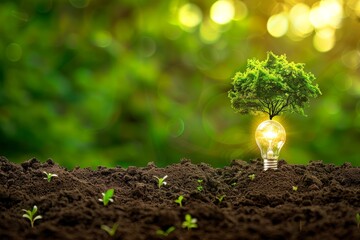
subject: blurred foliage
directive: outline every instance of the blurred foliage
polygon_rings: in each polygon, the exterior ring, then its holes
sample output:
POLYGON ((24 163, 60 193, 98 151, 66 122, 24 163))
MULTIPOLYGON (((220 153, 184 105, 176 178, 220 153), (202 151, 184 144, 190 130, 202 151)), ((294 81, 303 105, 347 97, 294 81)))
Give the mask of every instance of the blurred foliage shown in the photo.
POLYGON ((227 0, 222 1, 148 0, 110 0, 106 1, 84 0, 2 0, 0 4, 0 153, 13 161, 23 161, 34 156, 42 160, 50 158, 67 167, 82 166, 142 166, 151 161, 162 167, 184 157, 218 166, 227 165, 231 159, 239 158, 247 160, 261 156, 254 140, 255 127, 267 117, 240 116, 232 110, 227 95, 232 77, 236 71, 245 70, 247 58, 265 59, 267 51, 286 55, 289 61, 306 63, 305 68, 315 75, 323 95, 310 103, 310 107, 305 110, 308 117, 294 114, 282 116, 279 120, 287 130, 288 138, 280 156, 291 163, 306 163, 310 160, 320 159, 325 162, 338 164, 349 162, 359 166, 357 147, 360 137, 360 53, 359 30, 360 2, 356 0, 341 1, 337 0, 309 1, 298 7, 305 14, 311 6, 314 11, 309 16, 312 25, 306 25, 294 7, 300 0, 275 1, 227 0))

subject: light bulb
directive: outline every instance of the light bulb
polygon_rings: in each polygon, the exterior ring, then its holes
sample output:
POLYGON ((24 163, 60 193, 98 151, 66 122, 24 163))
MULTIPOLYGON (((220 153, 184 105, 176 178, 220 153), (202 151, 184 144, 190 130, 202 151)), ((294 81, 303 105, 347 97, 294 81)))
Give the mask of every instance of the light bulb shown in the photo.
POLYGON ((271 120, 266 120, 259 125, 256 130, 255 135, 256 142, 261 151, 261 155, 264 161, 264 170, 270 169, 277 169, 279 153, 286 140, 286 133, 284 127, 279 123, 275 121, 271 120))

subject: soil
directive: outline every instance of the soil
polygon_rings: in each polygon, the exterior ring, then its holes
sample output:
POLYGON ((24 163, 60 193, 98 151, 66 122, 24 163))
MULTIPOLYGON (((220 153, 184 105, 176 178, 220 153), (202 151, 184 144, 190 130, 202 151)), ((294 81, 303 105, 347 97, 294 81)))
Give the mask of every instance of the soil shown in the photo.
POLYGON ((222 168, 214 168, 206 164, 192 164, 190 160, 183 159, 180 163, 158 168, 152 162, 145 167, 111 168, 99 167, 95 170, 88 168, 77 168, 69 170, 58 165, 51 160, 42 163, 34 158, 19 165, 9 161, 4 157, 0 157, 0 239, 50 239, 54 240, 95 239, 150 240, 155 239, 190 240, 283 239, 360 239, 360 231, 355 218, 356 213, 360 213, 360 168, 345 164, 337 166, 316 161, 305 165, 291 165, 279 160, 279 169, 264 171, 261 160, 254 160, 249 163, 239 160, 232 161, 230 165, 222 168), (21 217, 24 213, 21 209, 31 209, 35 204, 38 208, 38 212, 43 218, 35 221, 33 229, 28 219, 21 217), (105 206, 98 200, 103 192, 111 188, 115 189, 114 201, 105 206), (181 227, 187 213, 196 218, 198 227, 189 230, 181 227), (102 229, 101 225, 113 226, 114 222, 120 225, 112 238, 102 229), (156 235, 158 229, 165 230, 172 226, 176 228, 168 237, 156 235), (166 184, 159 188, 155 176, 162 177, 167 175, 166 184), (57 174, 50 182, 46 181, 44 171, 57 174), (174 201, 180 195, 184 196, 182 208, 174 201), (198 189, 198 179, 202 179, 202 191, 198 189), (226 195, 221 203, 216 197, 226 195), (253 180, 249 179, 249 174, 256 174, 253 180), (293 186, 298 186, 297 192, 293 190, 293 186))

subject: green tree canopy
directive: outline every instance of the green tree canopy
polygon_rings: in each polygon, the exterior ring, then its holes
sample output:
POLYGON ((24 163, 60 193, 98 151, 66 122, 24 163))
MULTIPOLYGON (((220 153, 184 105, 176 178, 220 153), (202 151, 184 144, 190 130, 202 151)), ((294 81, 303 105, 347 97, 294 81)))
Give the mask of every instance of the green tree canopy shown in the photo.
POLYGON ((308 102, 310 98, 314 98, 321 94, 318 85, 313 84, 315 77, 312 73, 304 71, 304 63, 287 62, 286 55, 277 55, 268 51, 266 61, 260 61, 256 59, 252 59, 248 60, 245 72, 237 72, 233 78, 232 84, 232 88, 228 93, 233 109, 242 114, 254 114, 258 112, 263 112, 268 114, 270 119, 286 111, 299 113, 304 115, 303 109, 308 102))

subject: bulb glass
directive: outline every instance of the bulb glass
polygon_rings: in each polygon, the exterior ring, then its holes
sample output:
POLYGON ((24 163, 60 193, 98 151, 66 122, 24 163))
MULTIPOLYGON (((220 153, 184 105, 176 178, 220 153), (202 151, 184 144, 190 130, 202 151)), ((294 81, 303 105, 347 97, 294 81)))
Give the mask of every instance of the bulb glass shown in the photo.
POLYGON ((280 151, 286 140, 286 133, 284 127, 279 123, 272 120, 268 120, 261 123, 257 128, 255 134, 255 139, 258 146, 261 152, 261 155, 264 160, 264 170, 267 170, 269 168, 277 169, 277 161, 279 157, 280 151))

